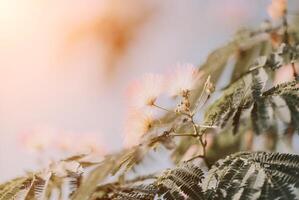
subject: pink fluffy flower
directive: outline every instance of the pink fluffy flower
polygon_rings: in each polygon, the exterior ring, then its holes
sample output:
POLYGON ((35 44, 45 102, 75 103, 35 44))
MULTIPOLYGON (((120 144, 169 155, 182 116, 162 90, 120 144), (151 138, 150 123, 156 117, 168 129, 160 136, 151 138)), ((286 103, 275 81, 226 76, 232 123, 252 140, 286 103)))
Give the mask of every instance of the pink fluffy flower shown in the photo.
POLYGON ((177 96, 181 95, 185 92, 193 90, 195 87, 202 74, 194 65, 190 64, 184 64, 182 65, 178 64, 175 69, 172 75, 170 75, 167 85, 168 91, 171 96, 177 96))
POLYGON ((130 113, 129 117, 128 117, 124 132, 125 133, 124 140, 124 144, 126 147, 130 147, 139 144, 140 142, 141 137, 145 134, 150 131, 153 125, 154 119, 153 115, 151 111, 146 111, 142 112, 138 111, 133 111, 135 112, 130 113))
POLYGON ((129 96, 129 105, 134 108, 138 109, 143 108, 147 106, 152 106, 155 102, 158 96, 163 92, 164 86, 164 82, 163 77, 162 75, 154 74, 144 74, 146 75, 142 76, 141 80, 134 82, 129 88, 128 94, 129 96))
POLYGON ((271 4, 269 5, 267 9, 269 16, 273 19, 278 19, 282 17, 285 13, 287 4, 287 0, 272 0, 271 4))

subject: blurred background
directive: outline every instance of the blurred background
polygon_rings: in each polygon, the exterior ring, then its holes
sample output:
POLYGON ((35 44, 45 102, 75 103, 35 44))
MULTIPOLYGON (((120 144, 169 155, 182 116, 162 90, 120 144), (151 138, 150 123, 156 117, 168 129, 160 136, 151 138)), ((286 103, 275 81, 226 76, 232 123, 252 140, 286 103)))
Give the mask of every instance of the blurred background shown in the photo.
MULTIPOLYGON (((101 155, 121 149, 122 145, 126 110, 126 91, 129 83, 147 72, 166 72, 176 62, 201 64, 210 51, 228 41, 239 28, 246 27, 258 27, 262 21, 268 18, 266 10, 269 0, 208 0, 192 0, 186 1, 172 0, 32 0, 0 0, 0 162, 0 182, 23 174, 25 170, 31 170, 42 167, 47 160, 57 159, 66 155, 91 148, 101 155)), ((296 5, 296 0, 290 1, 291 4, 296 5)))

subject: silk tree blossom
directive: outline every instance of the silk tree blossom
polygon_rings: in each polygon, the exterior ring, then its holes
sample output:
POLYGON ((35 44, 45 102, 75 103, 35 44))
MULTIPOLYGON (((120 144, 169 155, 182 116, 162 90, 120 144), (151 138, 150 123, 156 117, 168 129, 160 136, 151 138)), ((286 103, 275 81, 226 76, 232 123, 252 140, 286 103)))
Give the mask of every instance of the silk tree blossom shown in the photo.
POLYGON ((162 75, 156 74, 146 74, 142 76, 141 80, 137 81, 134 82, 129 88, 128 93, 129 105, 134 108, 136 109, 140 109, 148 106, 152 106, 155 104, 156 100, 161 93, 163 92, 164 86, 164 80, 162 75))
POLYGON ((267 10, 270 17, 275 20, 281 18, 285 14, 287 7, 286 9, 287 4, 287 0, 272 0, 271 4, 269 5, 267 10))
POLYGON ((141 137, 150 131, 153 126, 154 119, 152 111, 147 110, 141 111, 137 111, 135 110, 134 112, 130 113, 126 122, 124 133, 124 146, 129 148, 140 143, 140 141, 141 137))
POLYGON ((171 75, 170 76, 167 85, 168 91, 171 96, 183 96, 184 94, 189 92, 193 90, 202 75, 194 65, 190 64, 178 64, 175 69, 173 74, 171 75))

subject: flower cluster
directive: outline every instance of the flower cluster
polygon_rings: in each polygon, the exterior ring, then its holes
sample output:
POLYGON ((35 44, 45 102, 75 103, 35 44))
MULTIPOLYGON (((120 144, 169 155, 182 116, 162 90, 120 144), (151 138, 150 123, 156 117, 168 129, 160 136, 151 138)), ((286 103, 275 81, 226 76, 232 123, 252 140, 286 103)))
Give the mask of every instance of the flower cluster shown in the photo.
POLYGON ((140 109, 148 106, 152 106, 154 105, 157 98, 163 92, 164 86, 164 80, 162 75, 154 74, 144 74, 146 75, 142 76, 141 80, 135 81, 130 87, 128 92, 129 96, 130 106, 132 106, 134 110, 135 109, 140 109))
POLYGON ((286 12, 287 0, 272 0, 271 4, 269 5, 267 11, 268 9, 268 12, 269 16, 273 19, 278 19, 284 16, 286 12))
POLYGON ((128 90, 129 112, 126 122, 125 131, 125 146, 129 147, 138 144, 142 136, 152 130, 154 121, 156 121, 157 110, 160 109, 168 112, 169 110, 157 104, 158 97, 165 94, 173 98, 181 97, 181 100, 177 107, 174 111, 178 113, 181 112, 186 112, 190 111, 190 102, 189 98, 192 92, 196 87, 202 74, 196 67, 191 64, 177 64, 171 73, 163 76, 159 74, 146 74, 139 80, 132 83, 128 90))
POLYGON ((150 111, 141 112, 142 111, 137 111, 133 111, 130 113, 126 122, 125 131, 124 145, 128 147, 133 146, 139 143, 139 139, 150 130, 153 126, 154 120, 153 113, 150 111))
POLYGON ((175 69, 173 74, 171 74, 169 79, 168 82, 168 90, 170 95, 175 97, 176 96, 182 96, 188 93, 194 89, 200 78, 202 74, 191 64, 187 64, 181 65, 178 64, 175 69))

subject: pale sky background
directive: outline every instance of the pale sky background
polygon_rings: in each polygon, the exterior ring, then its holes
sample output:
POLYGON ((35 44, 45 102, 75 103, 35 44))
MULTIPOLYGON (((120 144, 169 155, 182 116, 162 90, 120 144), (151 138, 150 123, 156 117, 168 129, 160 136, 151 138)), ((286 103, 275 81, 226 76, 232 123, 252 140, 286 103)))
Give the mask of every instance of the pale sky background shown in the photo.
MULTIPOLYGON (((60 133, 66 132, 76 135, 95 135, 108 153, 122 148, 122 136, 125 112, 125 90, 130 81, 134 80, 146 72, 164 72, 178 62, 185 62, 197 64, 202 63, 209 52, 229 40, 237 29, 243 26, 259 27, 261 21, 267 18, 266 7, 270 1, 264 0, 184 0, 146 0, 145 7, 151 8, 152 13, 144 23, 140 26, 123 55, 117 60, 115 73, 108 82, 105 72, 104 53, 105 49, 96 34, 88 34, 76 42, 69 44, 68 35, 79 28, 83 24, 98 17, 109 0, 0 0, 0 130, 0 181, 8 179, 23 174, 24 170, 37 168, 37 155, 30 153, 20 144, 19 139, 20 134, 33 130, 42 132, 49 131, 56 137, 60 137, 60 133)), ((123 4, 131 5, 133 0, 122 0, 123 4)))

